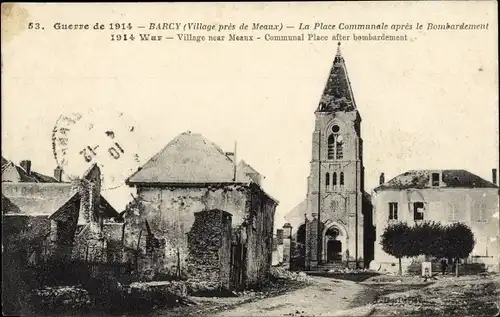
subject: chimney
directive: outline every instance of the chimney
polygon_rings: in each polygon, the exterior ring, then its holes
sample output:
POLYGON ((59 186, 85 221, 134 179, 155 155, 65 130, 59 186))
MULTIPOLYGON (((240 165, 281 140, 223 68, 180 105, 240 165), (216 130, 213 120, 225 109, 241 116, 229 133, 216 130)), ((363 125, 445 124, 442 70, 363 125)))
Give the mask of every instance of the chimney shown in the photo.
POLYGON ((32 174, 31 173, 31 161, 29 160, 24 160, 20 162, 20 166, 25 170, 28 175, 32 174))
POLYGON ((384 173, 381 173, 379 181, 380 186, 381 185, 385 183, 385 177, 384 173))
POLYGON ((225 154, 230 160, 234 162, 235 158, 234 152, 226 152, 225 154))
POLYGON ((57 166, 54 170, 54 177, 58 182, 62 182, 62 172, 63 172, 61 167, 59 166, 57 166))
POLYGON ((496 186, 497 184, 497 169, 492 169, 492 181, 496 186))

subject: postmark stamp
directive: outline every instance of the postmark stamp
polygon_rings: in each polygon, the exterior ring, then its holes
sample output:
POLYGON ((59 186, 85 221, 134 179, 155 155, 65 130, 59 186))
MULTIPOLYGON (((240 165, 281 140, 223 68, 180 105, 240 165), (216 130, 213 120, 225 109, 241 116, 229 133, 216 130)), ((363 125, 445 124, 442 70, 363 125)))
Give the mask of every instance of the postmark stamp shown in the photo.
POLYGON ((89 111, 85 113, 70 113, 61 115, 56 122, 52 135, 52 148, 54 157, 58 166, 64 171, 64 175, 70 180, 79 178, 92 164, 97 163, 101 169, 102 181, 102 188, 106 190, 118 188, 123 185, 126 178, 136 171, 140 165, 139 148, 139 137, 138 128, 133 119, 122 112, 111 110, 100 109, 89 111))

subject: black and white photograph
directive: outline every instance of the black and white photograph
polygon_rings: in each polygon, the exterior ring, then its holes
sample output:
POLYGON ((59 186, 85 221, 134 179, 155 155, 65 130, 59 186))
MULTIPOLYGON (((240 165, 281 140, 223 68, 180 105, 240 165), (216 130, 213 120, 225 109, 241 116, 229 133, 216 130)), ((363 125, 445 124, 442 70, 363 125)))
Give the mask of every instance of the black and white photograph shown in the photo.
POLYGON ((500 249, 498 3, 494 1, 327 1, 321 2, 5 3, 1 4, 2 118, 2 313, 6 316, 410 316, 500 316, 500 249))

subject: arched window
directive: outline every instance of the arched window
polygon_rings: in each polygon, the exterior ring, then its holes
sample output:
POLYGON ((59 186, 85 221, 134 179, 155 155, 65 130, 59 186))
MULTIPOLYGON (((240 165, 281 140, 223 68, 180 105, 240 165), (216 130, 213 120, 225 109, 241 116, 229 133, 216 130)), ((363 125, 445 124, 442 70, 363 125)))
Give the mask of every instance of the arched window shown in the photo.
POLYGON ((329 135, 328 140, 328 159, 333 160, 333 159, 337 159, 338 160, 343 159, 343 147, 344 141, 342 135, 336 134, 338 133, 334 133, 329 135))
POLYGON ((337 136, 336 141, 336 159, 339 160, 343 158, 343 140, 342 136, 337 136))
POLYGON ((327 187, 330 185, 330 175, 327 171, 325 178, 326 176, 325 183, 327 187))
POLYGON ((342 172, 340 172, 340 184, 341 186, 344 185, 344 173, 342 172))
POLYGON ((334 159, 335 155, 335 138, 333 134, 331 134, 328 139, 328 159, 334 159))
POLYGON ((336 186, 337 184, 337 174, 335 171, 333 174, 333 185, 336 186))

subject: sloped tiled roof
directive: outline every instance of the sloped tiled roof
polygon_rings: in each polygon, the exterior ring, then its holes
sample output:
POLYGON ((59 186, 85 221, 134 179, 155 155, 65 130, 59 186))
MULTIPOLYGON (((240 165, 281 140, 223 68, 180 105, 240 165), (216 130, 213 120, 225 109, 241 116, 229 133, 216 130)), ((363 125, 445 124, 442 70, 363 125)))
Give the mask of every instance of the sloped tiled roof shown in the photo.
POLYGON ((1 197, 1 202, 2 214, 10 213, 14 214, 18 214, 22 212, 21 211, 18 206, 17 206, 9 199, 2 194, 1 197))
POLYGON ((35 178, 30 176, 20 167, 11 162, 8 162, 8 163, 2 166, 2 182, 37 182, 39 181, 35 178))
POLYGON ((33 171, 29 174, 21 167, 9 161, 2 157, 2 182, 25 182, 48 183, 54 183, 59 182, 55 178, 33 171))
POLYGON ((285 221, 291 225, 294 230, 295 230, 303 223, 305 219, 304 216, 307 212, 307 199, 304 199, 304 200, 291 210, 284 216, 285 221))
POLYGON ((372 204, 372 198, 370 194, 365 191, 364 190, 362 194, 363 196, 363 200, 364 198, 365 202, 372 204))
POLYGON ((38 180, 38 182, 45 183, 54 183, 58 182, 55 178, 33 171, 31 172, 31 176, 38 180))
MULTIPOLYGON (((164 184, 173 183, 226 183, 234 181, 234 163, 222 150, 219 146, 197 133, 186 132, 177 136, 170 142, 158 153, 142 166, 142 168, 128 178, 127 184, 148 183, 164 184)), ((247 176, 242 179, 238 179, 239 182, 249 182, 250 180, 247 176)))
POLYGON ((260 179, 259 178, 263 176, 254 168, 249 164, 243 160, 242 160, 238 163, 237 170, 237 181, 247 181, 248 179, 249 178, 256 183, 260 183, 260 179))
MULTIPOLYGON (((41 215, 50 216, 72 201, 79 200, 80 196, 77 190, 69 183, 16 183, 4 182, 2 185, 2 214, 14 214, 34 216, 39 216, 41 215)), ((100 210, 105 217, 109 218, 118 217, 118 213, 102 195, 100 198, 100 210)))
POLYGON ((323 112, 342 111, 351 111, 355 110, 355 103, 344 59, 340 51, 340 43, 338 43, 339 47, 327 80, 317 111, 323 112))
MULTIPOLYGON (((386 189, 416 189, 433 188, 430 183, 431 174, 440 171, 430 170, 411 170, 397 176, 374 189, 378 191, 386 189)), ((465 170, 442 170, 441 184, 439 188, 498 188, 498 186, 476 175, 465 170)))
POLYGON ((6 164, 8 163, 8 159, 7 161, 2 155, 1 160, 1 165, 2 167, 6 164))
POLYGON ((102 195, 100 198, 100 210, 104 217, 109 218, 115 218, 119 216, 120 214, 102 195))
POLYGON ((260 175, 261 174, 245 161, 243 160, 241 160, 238 165, 238 169, 245 173, 258 174, 260 175))
POLYGON ((15 213, 35 216, 36 215, 45 215, 49 216, 55 212, 69 200, 75 193, 72 188, 71 184, 63 183, 14 183, 4 182, 2 185, 2 194, 17 208, 8 210, 3 210, 3 213, 15 213))

